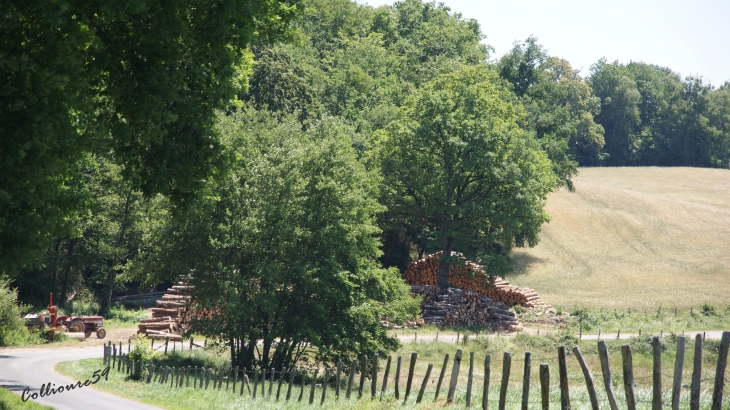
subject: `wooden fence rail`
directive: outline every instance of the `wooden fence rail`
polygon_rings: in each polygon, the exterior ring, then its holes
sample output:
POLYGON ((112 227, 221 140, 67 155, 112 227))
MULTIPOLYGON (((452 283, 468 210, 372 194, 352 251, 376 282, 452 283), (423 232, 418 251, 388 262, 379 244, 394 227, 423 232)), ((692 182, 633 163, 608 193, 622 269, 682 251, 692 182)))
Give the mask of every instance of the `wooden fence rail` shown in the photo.
MULTIPOLYGON (((283 372, 272 369, 248 369, 237 366, 233 367, 209 368, 194 366, 171 367, 153 363, 146 363, 130 358, 129 346, 125 354, 122 344, 116 345, 110 342, 103 346, 103 363, 111 369, 149 384, 169 385, 171 389, 177 388, 208 389, 219 391, 223 394, 244 395, 265 400, 280 400, 283 383, 287 381, 285 401, 292 400, 292 389, 297 379, 300 385, 298 401, 302 400, 308 373, 302 369, 283 372), (253 390, 250 385, 249 374, 253 377, 253 390), (276 393, 272 399, 274 384, 277 384, 276 393)), ((340 400, 340 392, 346 389, 345 399, 350 399, 353 387, 357 388, 357 398, 362 399, 365 381, 369 375, 371 384, 370 400, 377 400, 379 359, 377 354, 370 361, 366 355, 361 361, 353 360, 348 370, 340 361, 335 368, 326 368, 321 379, 321 404, 327 400, 327 387, 335 387, 330 400, 340 400), (349 372, 347 379, 341 377, 342 371, 349 372), (360 373, 359 382, 354 378, 360 373)), ((686 342, 684 337, 677 337, 677 347, 672 376, 663 376, 671 381, 671 390, 663 391, 661 354, 662 348, 660 338, 654 337, 651 342, 652 362, 652 410, 670 407, 674 410, 679 409, 682 398, 682 371, 684 363, 686 342), (663 403, 663 392, 672 398, 663 403)), ((600 403, 591 371, 579 347, 574 345, 572 351, 582 371, 582 377, 568 377, 567 354, 565 346, 559 346, 557 353, 561 409, 571 409, 568 381, 584 381, 592 410, 598 410, 600 403)), ((521 401, 511 401, 522 409, 536 408, 538 402, 543 410, 550 407, 550 371, 547 363, 539 364, 540 401, 530 401, 532 355, 527 351, 524 361, 521 401)), ((726 368, 730 341, 730 332, 724 332, 720 342, 711 400, 711 410, 722 410, 726 368)), ((695 337, 693 364, 689 394, 684 397, 691 410, 700 408, 704 340, 700 334, 695 337)), ((413 352, 409 363, 403 403, 414 401, 410 394, 415 379, 417 390, 415 403, 422 403, 434 365, 429 363, 422 379, 415 373, 417 354, 413 352)), ((637 400, 634 390, 634 374, 631 345, 621 345, 625 405, 628 410, 636 410, 637 400)), ((613 389, 613 380, 606 343, 602 340, 597 344, 606 397, 603 406, 615 410, 620 408, 613 389)), ((497 409, 506 409, 512 359, 512 353, 504 352, 497 409)), ((463 352, 459 348, 454 356, 446 399, 448 403, 459 402, 455 396, 458 383, 463 352)), ((489 394, 491 366, 491 355, 486 355, 484 362, 483 384, 476 389, 481 391, 481 409, 489 408, 489 394)), ((464 406, 471 407, 475 357, 470 351, 464 398, 464 406)), ((396 400, 400 399, 400 383, 402 359, 399 355, 397 359, 392 392, 396 400)), ((439 400, 439 395, 449 362, 450 355, 446 354, 436 383, 434 401, 439 400)), ((387 392, 392 359, 389 355, 386 364, 379 397, 383 399, 387 392)), ((320 370, 315 368, 309 383, 309 404, 313 404, 320 370)))

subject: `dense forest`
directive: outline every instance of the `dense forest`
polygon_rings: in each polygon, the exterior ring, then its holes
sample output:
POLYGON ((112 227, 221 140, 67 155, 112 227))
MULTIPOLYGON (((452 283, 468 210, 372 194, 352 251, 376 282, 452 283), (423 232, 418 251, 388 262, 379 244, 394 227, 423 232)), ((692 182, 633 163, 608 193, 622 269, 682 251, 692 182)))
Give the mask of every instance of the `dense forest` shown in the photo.
MULTIPOLYGON (((346 0, 309 0, 241 10, 239 2, 178 22, 196 8, 182 1, 176 14, 152 2, 138 1, 138 9, 103 8, 103 12, 59 8, 57 22, 32 2, 17 5, 0 21, 2 50, 0 72, 10 86, 0 86, 0 148, 0 272, 12 278, 23 302, 41 305, 52 291, 66 308, 108 311, 113 294, 131 289, 143 291, 191 272, 202 304, 229 306, 228 319, 204 324, 210 333, 234 332, 236 362, 250 364, 254 353, 243 347, 246 340, 265 340, 265 363, 286 367, 303 339, 318 344, 322 360, 333 360, 354 351, 365 352, 396 343, 380 330, 380 317, 405 318, 416 310, 399 278, 399 269, 424 253, 458 251, 500 275, 509 269, 509 252, 515 246, 535 246, 541 225, 550 219, 543 209, 548 193, 561 188, 570 190, 579 166, 669 166, 730 167, 730 83, 716 88, 695 77, 682 78, 670 69, 643 63, 596 62, 587 73, 579 73, 569 62, 550 55, 534 36, 527 39, 502 56, 494 56, 477 22, 436 3, 408 0, 375 9, 346 0), (54 24, 69 31, 65 37, 52 36, 54 24)), ((444 283, 452 258, 442 258, 441 279, 444 283)))

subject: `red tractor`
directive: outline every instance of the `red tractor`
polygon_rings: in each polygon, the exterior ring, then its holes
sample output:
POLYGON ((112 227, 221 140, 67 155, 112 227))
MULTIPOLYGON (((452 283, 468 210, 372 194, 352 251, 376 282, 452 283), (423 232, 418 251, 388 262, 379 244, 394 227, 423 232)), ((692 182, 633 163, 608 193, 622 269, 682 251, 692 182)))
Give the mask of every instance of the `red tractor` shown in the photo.
POLYGON ((39 317, 30 317, 26 318, 26 326, 31 327, 50 327, 52 331, 57 330, 64 332, 84 333, 88 339, 94 331, 99 339, 103 339, 106 335, 106 331, 103 327, 103 316, 81 316, 79 317, 67 315, 58 316, 58 307, 53 305, 52 300, 52 292, 50 298, 48 312, 49 310, 50 318, 43 315, 39 317))

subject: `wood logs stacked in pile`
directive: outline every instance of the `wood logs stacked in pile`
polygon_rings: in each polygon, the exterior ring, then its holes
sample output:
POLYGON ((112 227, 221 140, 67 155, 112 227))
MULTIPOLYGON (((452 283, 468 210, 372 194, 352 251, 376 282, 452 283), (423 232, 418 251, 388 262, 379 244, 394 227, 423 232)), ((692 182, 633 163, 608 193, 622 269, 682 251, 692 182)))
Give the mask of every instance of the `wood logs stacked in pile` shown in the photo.
MULTIPOLYGON (((534 290, 527 288, 520 288, 509 284, 509 282, 497 277, 491 282, 483 267, 475 263, 464 260, 463 266, 451 266, 449 272, 449 284, 461 289, 468 289, 474 291, 480 296, 486 296, 495 301, 503 302, 509 306, 520 305, 527 307, 546 307, 534 290)), ((440 252, 409 264, 403 276, 407 283, 411 285, 438 286, 439 261, 441 256, 440 252)), ((459 254, 453 251, 451 256, 458 256, 464 258, 459 254)))
POLYGON ((486 325, 496 328, 511 328, 519 325, 513 312, 507 311, 508 307, 502 303, 493 301, 485 296, 480 297, 476 291, 451 288, 441 292, 438 287, 428 286, 412 286, 410 293, 422 295, 421 309, 425 323, 440 325, 464 325, 468 326, 479 325, 486 325))
POLYGON ((192 287, 184 281, 168 289, 161 299, 156 301, 156 307, 151 309, 152 313, 152 319, 142 319, 138 325, 138 333, 145 334, 149 339, 159 339, 182 340, 180 333, 186 329, 186 322, 183 318, 183 313, 187 310, 188 304, 191 300, 190 291, 192 287))

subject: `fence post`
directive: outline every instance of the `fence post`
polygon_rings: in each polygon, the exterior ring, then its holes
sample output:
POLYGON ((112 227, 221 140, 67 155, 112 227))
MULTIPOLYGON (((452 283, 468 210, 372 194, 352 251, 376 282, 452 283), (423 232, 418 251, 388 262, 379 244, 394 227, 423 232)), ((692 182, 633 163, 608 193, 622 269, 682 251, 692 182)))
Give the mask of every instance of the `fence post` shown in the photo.
POLYGON ((422 383, 419 393, 417 397, 416 403, 420 403, 421 402, 431 373, 433 366, 432 364, 429 364, 427 369, 426 374, 422 383))
POLYGON ((561 410, 570 410, 571 406, 570 404, 569 391, 566 357, 566 351, 565 346, 560 346, 558 349, 559 369, 559 373, 561 396, 561 410))
POLYGON ((289 379, 287 389, 286 397, 286 401, 290 400, 293 381, 295 374, 296 369, 292 369, 289 373, 289 379))
POLYGON ((693 369, 691 385, 690 410, 699 410, 700 406, 700 397, 701 377, 703 350, 703 335, 697 334, 695 338, 694 350, 693 369))
POLYGON ((402 357, 398 355, 397 359, 396 370, 394 384, 394 391, 395 399, 398 400, 399 398, 399 384, 401 367, 402 357))
POLYGON ((146 384, 150 384, 152 380, 152 377, 154 373, 155 369, 155 365, 154 364, 150 364, 151 367, 146 380, 146 384))
POLYGON ((721 410, 724 379, 724 375, 726 367, 728 352, 730 345, 730 332, 723 332, 722 336, 717 364, 713 394, 713 399, 712 410, 721 410))
POLYGON ((506 403, 506 397, 508 386, 511 367, 511 353, 505 352, 503 356, 503 367, 501 384, 499 402, 499 410, 504 410, 506 403))
POLYGON ((363 360, 361 370, 359 387, 358 392, 358 399, 362 398, 363 392, 364 384, 367 372, 368 359, 367 355, 363 355, 363 360))
POLYGON ((169 337, 167 338, 166 339, 164 352, 165 356, 167 353, 169 341, 169 337))
POLYGON ((542 406, 542 410, 549 410, 549 369, 548 364, 544 363, 540 365, 540 376, 541 392, 542 406))
POLYGON ((661 343, 658 337, 653 337, 652 340, 653 371, 652 376, 652 410, 661 410, 662 406, 662 383, 661 376, 662 378, 661 369, 661 343))
POLYGON ((302 373, 302 379, 300 387, 300 394, 298 398, 298 402, 300 402, 302 401, 305 384, 306 374, 307 373, 305 369, 302 373))
POLYGON ((270 400, 272 395, 273 390, 273 386, 275 381, 275 374, 276 372, 274 368, 271 368, 270 370, 271 374, 269 386, 268 397, 270 400))
POLYGON ((449 356, 449 354, 446 354, 444 360, 443 364, 437 384, 435 396, 434 400, 437 401, 438 397, 442 383, 448 364, 449 356))
POLYGON ((352 361, 351 366, 346 394, 346 398, 348 399, 351 397, 352 387, 354 380, 356 370, 357 368, 358 362, 356 359, 352 361))
POLYGON ((522 395, 521 410, 528 410, 528 404, 530 384, 531 360, 531 353, 526 351, 525 355, 525 359, 523 377, 523 386, 522 395))
POLYGON ((411 388, 412 384, 413 375, 417 358, 417 353, 412 353, 411 355, 411 359, 409 365, 409 372, 407 380, 406 390, 404 398, 404 403, 406 402, 410 393, 411 388))
POLYGON ((491 355, 487 354, 484 364, 484 378, 483 385, 482 406, 482 410, 487 410, 488 406, 489 385, 490 381, 490 377, 491 355))
POLYGON ((622 345, 622 358, 623 372, 624 386, 628 410, 636 410, 635 397, 633 384, 634 386, 632 357, 630 345, 622 345))
POLYGON ((376 397, 377 383, 379 355, 378 353, 375 353, 373 360, 372 378, 371 391, 371 398, 373 399, 376 397))
POLYGON ((276 397, 276 401, 279 401, 280 395, 281 390, 284 379, 285 373, 284 374, 284 369, 282 366, 282 370, 280 374, 280 377, 277 389, 276 397))
POLYGON ((315 390, 316 382, 319 370, 320 369, 315 369, 315 371, 312 380, 310 392, 309 403, 310 405, 313 404, 315 390))
POLYGON ((473 378, 474 356, 474 352, 470 352, 470 360, 468 374, 467 378, 466 399, 466 407, 471 407, 471 402, 472 384, 473 378))
POLYGON ((583 357, 579 346, 574 346, 573 350, 577 358, 582 369, 584 375, 589 396, 593 410, 598 410, 599 406, 592 375, 583 357))
POLYGON ((463 353, 461 349, 458 349, 454 357, 454 361, 447 397, 447 402, 449 403, 453 402, 453 400, 458 380, 458 375, 460 367, 460 363, 462 358, 463 353))
POLYGON ((258 369, 255 369, 254 372, 254 385, 252 398, 256 398, 256 396, 258 388, 258 369))
POLYGON ((237 378, 238 378, 239 366, 236 366, 234 369, 234 377, 232 389, 232 391, 235 395, 236 390, 237 378))
POLYGON ((598 341, 598 348, 601 364, 604 383, 605 388, 608 398, 609 403, 611 410, 619 410, 617 404, 613 387, 609 358, 607 348, 605 341, 598 341))
POLYGON ((327 387, 329 378, 329 369, 327 368, 326 367, 325 372, 324 379, 322 385, 323 391, 322 389, 321 404, 323 404, 325 400, 327 387))
POLYGON ((387 383, 391 365, 392 360, 392 356, 388 356, 388 358, 386 364, 386 369, 385 369, 383 381, 381 391, 381 400, 387 388, 387 383))
POLYGON ((676 353, 672 394, 672 410, 679 410, 679 404, 681 396, 682 376, 685 352, 685 337, 678 337, 677 342, 677 349, 676 353))
POLYGON ((338 361, 336 371, 336 386, 335 399, 339 399, 340 392, 341 386, 341 377, 342 365, 343 365, 342 361, 338 361))

